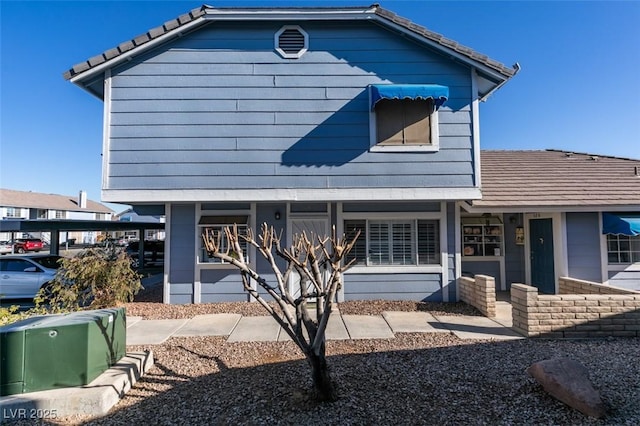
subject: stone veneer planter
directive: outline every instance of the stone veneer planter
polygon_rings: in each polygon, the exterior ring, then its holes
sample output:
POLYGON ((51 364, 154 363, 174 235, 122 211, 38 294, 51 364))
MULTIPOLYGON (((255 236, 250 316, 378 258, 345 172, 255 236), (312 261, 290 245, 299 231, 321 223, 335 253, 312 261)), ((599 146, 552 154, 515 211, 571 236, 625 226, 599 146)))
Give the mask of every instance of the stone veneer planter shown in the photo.
POLYGON ((559 280, 559 295, 540 295, 535 287, 522 284, 511 284, 511 296, 513 323, 513 329, 529 337, 553 337, 574 338, 597 337, 640 337, 640 292, 564 277, 559 280))

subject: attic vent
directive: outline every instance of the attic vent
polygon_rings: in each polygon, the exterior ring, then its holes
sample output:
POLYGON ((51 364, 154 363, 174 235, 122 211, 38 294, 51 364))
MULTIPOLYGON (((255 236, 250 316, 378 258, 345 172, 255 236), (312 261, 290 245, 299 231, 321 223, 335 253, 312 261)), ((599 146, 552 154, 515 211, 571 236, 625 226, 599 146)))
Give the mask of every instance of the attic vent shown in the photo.
POLYGON ((275 41, 276 51, 284 58, 298 59, 308 50, 308 34, 298 26, 283 26, 275 35, 275 41))

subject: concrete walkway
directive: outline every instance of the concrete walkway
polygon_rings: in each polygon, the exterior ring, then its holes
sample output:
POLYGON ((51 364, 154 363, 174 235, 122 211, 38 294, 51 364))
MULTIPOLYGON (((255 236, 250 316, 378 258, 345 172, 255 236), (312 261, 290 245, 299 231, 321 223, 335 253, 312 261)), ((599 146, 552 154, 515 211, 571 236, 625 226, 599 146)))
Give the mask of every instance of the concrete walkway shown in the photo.
MULTIPOLYGON (((427 333, 451 333, 462 339, 505 340, 525 338, 512 330, 506 314, 498 316, 495 320, 480 316, 449 316, 441 315, 435 316, 427 312, 385 312, 381 315, 345 315, 335 312, 330 318, 326 332, 327 340, 368 339, 383 339, 394 338, 396 333, 412 332, 427 333)), ((219 336, 228 337, 227 342, 278 341, 291 339, 270 316, 252 317, 244 317, 238 314, 211 314, 197 316, 190 319, 160 320, 143 320, 138 317, 127 317, 127 345, 153 345, 162 343, 171 337, 206 336, 219 336)))

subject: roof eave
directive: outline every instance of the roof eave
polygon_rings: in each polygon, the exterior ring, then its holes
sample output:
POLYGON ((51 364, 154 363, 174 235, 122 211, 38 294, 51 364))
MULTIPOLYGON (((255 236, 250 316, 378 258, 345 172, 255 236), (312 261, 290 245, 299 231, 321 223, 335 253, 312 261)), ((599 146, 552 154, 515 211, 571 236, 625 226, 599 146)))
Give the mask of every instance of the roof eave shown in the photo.
POLYGON ((466 211, 472 213, 499 213, 503 212, 514 213, 530 213, 553 212, 599 212, 603 211, 616 212, 635 212, 640 211, 640 204, 633 202, 628 204, 620 203, 611 203, 595 201, 591 204, 579 204, 548 203, 522 202, 514 203, 508 202, 502 203, 489 201, 485 203, 483 199, 467 202, 463 202, 463 206, 466 211))
MULTIPOLYGON (((79 72, 71 77, 70 73, 77 67, 75 66, 69 71, 63 76, 73 83, 87 90, 88 89, 82 82, 122 63, 130 60, 135 56, 149 49, 151 49, 172 39, 178 37, 200 25, 205 21, 204 17, 199 17, 189 23, 169 31, 162 35, 157 37, 126 51, 119 55, 109 59, 107 58, 100 64, 79 72)), ((106 55, 103 52, 102 56, 106 55)))
POLYGON ((63 74, 64 78, 79 86, 101 99, 102 95, 88 87, 86 81, 110 68, 118 65, 145 51, 191 31, 206 22, 250 20, 254 21, 269 20, 287 21, 292 20, 369 20, 400 32, 424 44, 449 56, 453 59, 476 69, 479 75, 496 84, 492 89, 481 95, 482 101, 518 73, 519 67, 509 68, 474 51, 395 14, 374 4, 368 7, 348 8, 299 8, 267 9, 217 9, 205 5, 151 30, 133 39, 77 65, 63 74))

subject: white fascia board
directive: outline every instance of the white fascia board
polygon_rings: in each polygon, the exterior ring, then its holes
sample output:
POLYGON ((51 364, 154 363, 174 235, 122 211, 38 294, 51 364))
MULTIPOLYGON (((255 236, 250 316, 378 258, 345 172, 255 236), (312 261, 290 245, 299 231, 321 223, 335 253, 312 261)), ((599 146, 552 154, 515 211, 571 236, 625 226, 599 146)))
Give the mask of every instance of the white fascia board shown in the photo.
POLYGON ((174 189, 170 190, 129 190, 103 189, 100 196, 104 202, 113 202, 129 204, 134 203, 196 202, 201 201, 251 202, 314 201, 438 201, 447 200, 451 201, 480 199, 481 195, 479 188, 360 188, 336 189, 268 189, 203 190, 174 189))
POLYGON ((112 81, 110 69, 106 69, 105 73, 103 102, 103 130, 102 153, 102 167, 101 188, 107 188, 108 186, 110 147, 111 125, 111 109, 112 105, 111 86, 112 81))
POLYGON ((94 67, 75 76, 70 78, 69 81, 82 87, 81 82, 118 65, 129 60, 133 57, 147 50, 155 47, 166 42, 172 38, 176 38, 198 26, 205 22, 204 17, 200 17, 182 26, 176 28, 152 40, 123 53, 94 67))
POLYGON ((376 16, 374 9, 362 9, 358 10, 350 9, 320 9, 316 10, 302 9, 287 9, 255 10, 231 9, 214 9, 206 9, 204 16, 207 20, 222 21, 235 21, 239 20, 246 21, 288 21, 295 20, 299 21, 312 20, 366 20, 371 19, 376 16))

